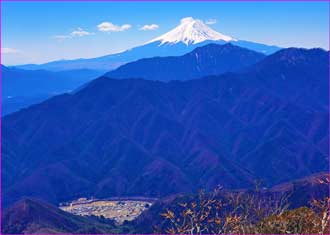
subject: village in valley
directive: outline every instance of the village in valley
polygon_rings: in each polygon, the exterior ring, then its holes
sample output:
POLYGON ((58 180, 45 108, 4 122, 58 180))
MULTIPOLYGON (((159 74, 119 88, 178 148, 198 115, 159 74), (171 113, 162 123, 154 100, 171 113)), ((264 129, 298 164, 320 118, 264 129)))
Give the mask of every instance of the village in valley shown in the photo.
POLYGON ((117 199, 112 199, 104 200, 94 199, 80 198, 71 202, 61 203, 59 208, 67 212, 78 215, 85 216, 102 216, 105 218, 114 220, 117 224, 121 224, 126 221, 130 221, 134 219, 147 209, 154 203, 155 199, 137 199, 133 198, 117 199))

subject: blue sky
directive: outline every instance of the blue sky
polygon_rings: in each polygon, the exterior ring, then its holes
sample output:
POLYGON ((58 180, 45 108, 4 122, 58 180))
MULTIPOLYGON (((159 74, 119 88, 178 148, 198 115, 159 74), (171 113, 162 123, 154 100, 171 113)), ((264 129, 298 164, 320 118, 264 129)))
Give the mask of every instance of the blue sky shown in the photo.
POLYGON ((324 2, 190 2, 63 2, 2 2, 2 63, 8 65, 31 63, 41 63, 61 59, 87 58, 100 56, 116 52, 139 45, 174 28, 179 23, 181 18, 190 16, 208 22, 213 21, 212 28, 222 33, 239 39, 287 47, 293 46, 298 47, 320 47, 328 49, 329 21, 329 3, 324 2), (144 25, 148 25, 147 30, 140 30, 144 25))

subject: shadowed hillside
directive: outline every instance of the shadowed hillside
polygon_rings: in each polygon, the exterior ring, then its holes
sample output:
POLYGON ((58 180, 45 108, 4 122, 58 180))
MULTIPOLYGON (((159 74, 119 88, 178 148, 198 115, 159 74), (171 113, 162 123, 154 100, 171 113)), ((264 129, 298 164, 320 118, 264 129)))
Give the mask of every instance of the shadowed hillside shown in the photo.
POLYGON ((100 233, 113 233, 114 223, 109 220, 107 222, 100 222, 101 220, 94 217, 83 217, 70 214, 59 209, 54 206, 39 200, 33 199, 23 199, 15 204, 10 208, 5 210, 2 216, 2 232, 5 234, 20 234, 24 233, 27 234, 68 233, 91 233, 95 234, 100 233))
POLYGON ((194 192, 200 188, 211 189, 220 184, 227 188, 248 188, 253 186, 256 179, 262 180, 267 187, 280 183, 328 170, 328 100, 325 95, 328 91, 328 53, 319 49, 310 50, 290 48, 273 54, 241 74, 228 73, 224 75, 182 82, 174 81, 166 83, 139 79, 125 79, 121 80, 104 77, 95 80, 74 94, 64 94, 50 99, 42 103, 3 118, 3 180, 5 203, 9 204, 25 196, 35 196, 50 202, 60 202, 83 196, 103 197, 136 195, 140 196, 161 197, 182 192, 194 192))

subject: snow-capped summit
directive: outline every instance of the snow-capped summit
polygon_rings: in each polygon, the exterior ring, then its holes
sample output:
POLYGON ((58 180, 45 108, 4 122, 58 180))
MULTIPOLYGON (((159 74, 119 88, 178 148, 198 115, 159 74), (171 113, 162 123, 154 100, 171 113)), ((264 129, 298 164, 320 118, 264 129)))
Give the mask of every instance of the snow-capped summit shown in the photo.
POLYGON ((237 40, 229 36, 220 33, 215 31, 205 24, 200 20, 191 17, 183 18, 178 26, 172 30, 148 42, 148 43, 160 41, 160 45, 168 43, 173 44, 181 42, 187 45, 192 44, 196 44, 205 41, 209 40, 213 41, 222 40, 226 42, 233 41, 237 41, 237 40))

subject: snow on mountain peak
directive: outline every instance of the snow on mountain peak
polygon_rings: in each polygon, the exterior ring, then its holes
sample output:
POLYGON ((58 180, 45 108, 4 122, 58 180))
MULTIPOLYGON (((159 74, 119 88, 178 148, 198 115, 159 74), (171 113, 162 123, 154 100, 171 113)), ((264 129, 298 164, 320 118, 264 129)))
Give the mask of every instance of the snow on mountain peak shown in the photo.
POLYGON ((191 17, 187 17, 182 19, 181 19, 180 23, 177 27, 170 31, 148 42, 149 43, 153 42, 160 41, 160 45, 168 43, 170 44, 174 44, 179 42, 183 42, 187 45, 192 44, 196 44, 208 40, 216 41, 217 40, 222 40, 227 42, 230 41, 237 41, 233 38, 215 31, 205 24, 201 20, 195 19, 191 17))

